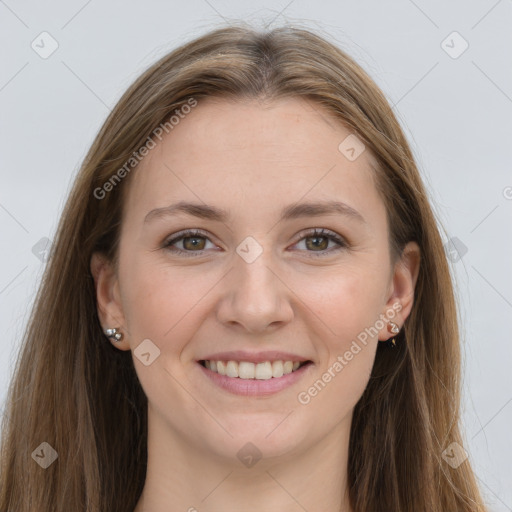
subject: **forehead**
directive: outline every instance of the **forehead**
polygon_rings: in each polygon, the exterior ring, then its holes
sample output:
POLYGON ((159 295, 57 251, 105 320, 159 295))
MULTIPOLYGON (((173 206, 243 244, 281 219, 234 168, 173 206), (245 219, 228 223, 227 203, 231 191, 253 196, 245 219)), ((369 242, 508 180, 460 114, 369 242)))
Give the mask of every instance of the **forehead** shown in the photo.
POLYGON ((295 97, 263 102, 256 100, 237 100, 213 98, 201 99, 191 112, 182 116, 177 124, 144 158, 135 171, 129 190, 127 203, 128 217, 143 218, 150 210, 183 200, 213 204, 238 214, 271 216, 281 211, 283 205, 304 200, 336 200, 344 202, 370 217, 386 214, 375 187, 372 165, 377 165, 373 156, 367 149, 351 161, 344 152, 346 144, 353 146, 355 134, 320 105, 309 100, 295 97))

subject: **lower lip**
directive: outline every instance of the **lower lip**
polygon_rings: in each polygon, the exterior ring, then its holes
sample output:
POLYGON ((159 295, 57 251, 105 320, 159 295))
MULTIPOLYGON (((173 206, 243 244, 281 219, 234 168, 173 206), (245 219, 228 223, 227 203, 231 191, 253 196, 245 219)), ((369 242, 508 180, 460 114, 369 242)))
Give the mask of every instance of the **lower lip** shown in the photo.
POLYGON ((221 375, 208 369, 198 362, 197 364, 206 376, 218 386, 236 395, 249 396, 266 396, 274 394, 284 389, 289 387, 295 383, 309 371, 313 365, 310 361, 295 371, 278 378, 272 378, 267 380, 234 378, 221 375))

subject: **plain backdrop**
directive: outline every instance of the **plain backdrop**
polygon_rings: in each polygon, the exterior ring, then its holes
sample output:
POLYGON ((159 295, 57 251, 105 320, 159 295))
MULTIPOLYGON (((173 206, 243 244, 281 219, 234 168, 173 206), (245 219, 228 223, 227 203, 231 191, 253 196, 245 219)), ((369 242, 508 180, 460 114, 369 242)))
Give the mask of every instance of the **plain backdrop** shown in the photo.
POLYGON ((2 335, 0 349, 0 398, 3 407, 15 357, 44 266, 44 246, 52 239, 63 204, 84 155, 108 113, 131 82, 154 61, 178 45, 225 22, 242 18, 258 26, 296 23, 318 31, 343 48, 364 67, 386 94, 408 137, 438 217, 455 278, 460 311, 464 359, 464 419, 465 446, 492 512, 512 511, 512 346, 510 333, 512 316, 512 179, 510 149, 512 141, 512 68, 509 61, 512 44, 512 1, 506 0, 453 1, 397 0, 382 2, 278 0, 273 1, 191 0, 186 2, 97 0, 35 1, 0 0, 0 40, 1 44, 0 89, 1 126, 0 141, 0 212, 1 244, 0 295, 2 335))

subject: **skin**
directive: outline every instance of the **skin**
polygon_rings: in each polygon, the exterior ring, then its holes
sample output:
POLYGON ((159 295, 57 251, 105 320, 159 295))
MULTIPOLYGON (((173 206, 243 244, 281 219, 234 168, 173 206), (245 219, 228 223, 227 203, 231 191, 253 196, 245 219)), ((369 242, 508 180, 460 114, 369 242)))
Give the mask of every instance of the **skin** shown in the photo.
POLYGON ((354 161, 349 161, 337 147, 351 132, 315 103, 296 98, 268 102, 209 99, 202 100, 142 161, 131 181, 121 230, 119 267, 117 271, 97 253, 90 262, 97 289, 98 311, 103 327, 119 327, 125 338, 114 345, 120 350, 133 350, 147 338, 159 348, 160 355, 147 367, 134 355, 135 369, 148 399, 148 470, 144 490, 135 510, 139 512, 212 511, 235 512, 260 510, 350 512, 346 491, 348 447, 353 410, 368 382, 378 343, 391 337, 387 322, 338 373, 308 404, 299 403, 298 394, 310 388, 351 346, 358 334, 371 326, 395 304, 402 308, 392 319, 401 328, 411 310, 419 265, 419 247, 411 241, 395 266, 390 260, 385 206, 374 185, 370 163, 375 160, 367 149, 354 161), (210 353, 237 349, 289 351, 314 361, 307 374, 290 387, 268 397, 241 397, 220 389, 201 373, 196 361, 210 353), (363 215, 366 223, 338 214, 278 221, 283 206, 313 200, 338 200, 346 203, 363 215), (233 219, 226 223, 179 214, 143 222, 147 212, 182 200, 209 204, 228 210, 233 219), (207 237, 196 240, 200 248, 183 239, 172 246, 193 253, 191 257, 173 253, 163 245, 172 235, 190 227, 207 231, 207 237), (257 240, 264 252, 250 264, 238 255, 236 248, 248 235, 257 240), (250 441, 263 456, 252 468, 241 463, 236 453, 250 441), (347 248, 321 237, 315 247, 314 227, 332 230, 346 240, 347 248))

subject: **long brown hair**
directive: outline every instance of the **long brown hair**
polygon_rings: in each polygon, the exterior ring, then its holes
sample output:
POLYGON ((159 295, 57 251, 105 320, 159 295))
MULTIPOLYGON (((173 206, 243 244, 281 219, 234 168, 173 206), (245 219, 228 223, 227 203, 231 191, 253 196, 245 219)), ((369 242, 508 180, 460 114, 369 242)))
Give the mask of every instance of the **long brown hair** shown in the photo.
POLYGON ((306 29, 286 26, 263 32, 241 23, 216 29, 172 51, 145 71, 121 98, 99 132, 84 161, 64 209, 26 332, 9 392, 3 427, 1 462, 0 511, 33 512, 126 512, 134 509, 144 485, 147 460, 147 399, 136 376, 130 351, 117 351, 106 339, 98 319, 95 289, 90 269, 91 256, 96 250, 116 262, 125 190, 134 171, 130 169, 98 200, 98 192, 151 137, 154 130, 187 102, 209 96, 229 98, 261 98, 304 97, 327 108, 340 122, 354 131, 376 158, 375 181, 386 205, 391 249, 396 259, 407 242, 416 240, 422 253, 413 309, 397 339, 398 349, 379 347, 369 384, 355 408, 351 432, 348 471, 350 499, 355 512, 481 512, 485 509, 468 459, 455 469, 446 463, 441 454, 453 442, 463 445, 459 430, 460 354, 457 314, 451 278, 437 223, 406 139, 384 95, 364 70, 336 45, 306 29), (34 450, 48 450, 45 441, 58 453, 58 459, 46 469, 35 463, 34 450))

